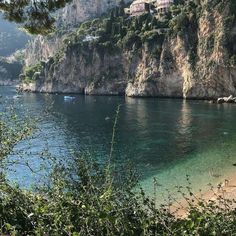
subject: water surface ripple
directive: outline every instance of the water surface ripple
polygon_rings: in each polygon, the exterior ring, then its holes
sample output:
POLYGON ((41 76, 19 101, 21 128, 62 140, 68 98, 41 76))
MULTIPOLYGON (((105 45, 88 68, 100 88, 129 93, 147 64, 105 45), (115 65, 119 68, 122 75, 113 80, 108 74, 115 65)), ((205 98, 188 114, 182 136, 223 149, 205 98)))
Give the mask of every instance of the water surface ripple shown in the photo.
MULTIPOLYGON (((141 173, 141 183, 146 192, 152 193, 152 180, 154 176, 162 186, 157 190, 162 194, 165 188, 172 189, 177 185, 185 185, 186 174, 190 175, 193 189, 205 188, 209 182, 215 183, 227 177, 228 173, 233 173, 236 169, 233 165, 236 161, 236 105, 228 104, 219 105, 201 101, 187 101, 175 99, 145 98, 147 99, 101 96, 92 96, 72 95, 76 98, 70 100, 64 99, 64 95, 31 94, 26 92, 16 99, 14 87, 0 87, 1 101, 13 102, 19 111, 28 112, 31 116, 41 117, 39 135, 31 145, 31 152, 45 148, 45 138, 49 149, 55 155, 66 156, 68 149, 83 150, 89 150, 102 160, 106 159, 109 153, 114 117, 117 106, 121 104, 116 136, 114 160, 119 163, 130 160, 141 173), (219 178, 212 177, 211 172, 219 174, 219 178), (49 114, 44 117, 44 111, 48 107, 49 114)), ((30 181, 25 171, 18 169, 16 174, 20 175, 23 180, 30 181)), ((24 148, 24 144, 20 144, 18 148, 24 148)))

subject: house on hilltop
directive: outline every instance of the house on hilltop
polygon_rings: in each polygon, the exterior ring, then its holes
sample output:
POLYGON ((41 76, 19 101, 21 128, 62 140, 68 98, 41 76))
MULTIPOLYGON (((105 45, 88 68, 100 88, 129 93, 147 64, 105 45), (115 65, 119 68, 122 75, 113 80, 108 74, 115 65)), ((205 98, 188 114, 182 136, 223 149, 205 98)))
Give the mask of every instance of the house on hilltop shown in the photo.
POLYGON ((158 12, 166 12, 168 11, 170 6, 174 3, 174 0, 136 0, 134 1, 133 1, 129 8, 127 8, 125 9, 125 13, 131 15, 131 16, 135 16, 140 15, 144 13, 153 13, 157 11, 158 12))
POLYGON ((174 0, 157 0, 156 7, 157 12, 168 12, 169 8, 173 3, 174 5, 174 0))
POLYGON ((131 14, 129 15, 134 16, 141 15, 141 14, 150 12, 150 5, 148 0, 136 0, 133 2, 132 3, 128 9, 126 9, 126 13, 131 14))

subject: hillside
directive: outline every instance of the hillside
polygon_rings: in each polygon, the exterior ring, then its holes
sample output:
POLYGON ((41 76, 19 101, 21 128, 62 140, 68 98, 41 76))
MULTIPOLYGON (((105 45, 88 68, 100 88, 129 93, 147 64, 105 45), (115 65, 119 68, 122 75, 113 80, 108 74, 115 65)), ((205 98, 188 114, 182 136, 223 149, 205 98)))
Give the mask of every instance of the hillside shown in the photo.
MULTIPOLYGON (((55 33, 48 36, 47 37, 41 36, 36 37, 27 45, 26 50, 25 65, 27 66, 36 64, 40 61, 45 61, 57 53, 63 45, 63 39, 67 37, 70 33, 74 31, 79 27, 81 23, 93 19, 102 15, 119 4, 120 0, 74 0, 63 9, 58 12, 56 26, 58 30, 55 33)), ((125 2, 129 2, 131 0, 125 0, 125 2)))
MULTIPOLYGON (((12 83, 16 83, 20 74, 22 70, 22 62, 18 60, 17 56, 12 56, 12 54, 16 53, 16 51, 23 49, 24 49, 30 37, 23 32, 18 29, 16 24, 11 23, 3 19, 1 13, 0 16, 0 85, 11 85, 12 83), (11 58, 7 57, 11 56, 11 58)), ((18 55, 22 53, 18 52, 17 52, 18 55)))
POLYGON ((3 19, 1 15, 0 16, 0 56, 8 56, 15 52, 16 50, 24 48, 26 44, 29 39, 29 36, 28 36, 23 32, 18 29, 16 25, 7 21, 3 19))
POLYGON ((67 92, 93 94, 125 94, 129 96, 160 96, 194 98, 214 98, 231 94, 236 96, 236 22, 235 18, 236 6, 234 0, 223 1, 219 0, 195 0, 177 4, 171 7, 170 11, 157 17, 149 13, 134 17, 130 17, 123 12, 124 5, 114 9, 110 14, 94 20, 85 22, 73 32, 65 36, 59 49, 46 61, 38 61, 35 66, 26 69, 26 74, 21 76, 24 82, 21 89, 26 90, 44 92, 67 92))

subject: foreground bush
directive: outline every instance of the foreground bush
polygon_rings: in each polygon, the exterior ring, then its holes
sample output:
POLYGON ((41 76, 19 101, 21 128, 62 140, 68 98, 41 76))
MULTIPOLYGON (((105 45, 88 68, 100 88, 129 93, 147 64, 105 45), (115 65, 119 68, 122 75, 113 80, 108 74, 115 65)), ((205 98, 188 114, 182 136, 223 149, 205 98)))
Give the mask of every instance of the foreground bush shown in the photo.
MULTIPOLYGON (((170 211, 168 206, 161 206, 157 207, 156 203, 159 199, 152 199, 144 194, 142 190, 137 190, 138 183, 135 172, 126 167, 115 168, 110 162, 101 164, 93 159, 87 154, 79 154, 65 164, 56 162, 52 167, 52 172, 46 185, 37 186, 34 190, 24 190, 13 184, 8 181, 5 176, 5 169, 6 165, 1 165, 0 186, 0 235, 65 235, 70 235, 74 236, 81 235, 176 235, 236 235, 236 212, 232 206, 233 202, 221 198, 216 202, 207 203, 202 200, 197 198, 189 191, 189 196, 183 195, 189 202, 189 214, 183 218, 176 218, 170 211), (192 204, 193 198, 197 204, 192 204)), ((1 163, 6 163, 7 156, 12 151, 15 144, 30 133, 31 129, 24 124, 24 129, 19 129, 19 124, 10 129, 8 125, 3 119, 0 123, 1 141, 1 163)))
POLYGON ((56 167, 52 175, 51 181, 48 186, 41 187, 33 192, 21 190, 20 188, 12 186, 1 175, 0 194, 0 199, 1 233, 13 235, 233 235, 236 231, 236 211, 231 208, 231 202, 224 200, 224 204, 219 205, 219 202, 207 204, 201 201, 195 206, 190 204, 190 210, 187 218, 177 219, 163 206, 156 209, 154 200, 147 197, 141 191, 140 193, 132 191, 135 181, 132 172, 124 178, 123 173, 113 175, 111 169, 103 168, 86 156, 84 158, 80 156, 74 159, 73 168, 56 167))

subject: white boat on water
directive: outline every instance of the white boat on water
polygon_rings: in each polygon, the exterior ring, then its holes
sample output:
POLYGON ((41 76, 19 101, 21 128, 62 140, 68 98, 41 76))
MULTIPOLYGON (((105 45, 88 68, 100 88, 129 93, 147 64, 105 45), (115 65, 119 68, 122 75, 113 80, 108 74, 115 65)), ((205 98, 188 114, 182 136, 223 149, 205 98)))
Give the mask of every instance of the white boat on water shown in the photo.
POLYGON ((74 96, 64 96, 64 101, 67 102, 73 101, 75 98, 74 96))
POLYGON ((22 97, 21 95, 15 95, 14 94, 13 99, 16 100, 22 97))

